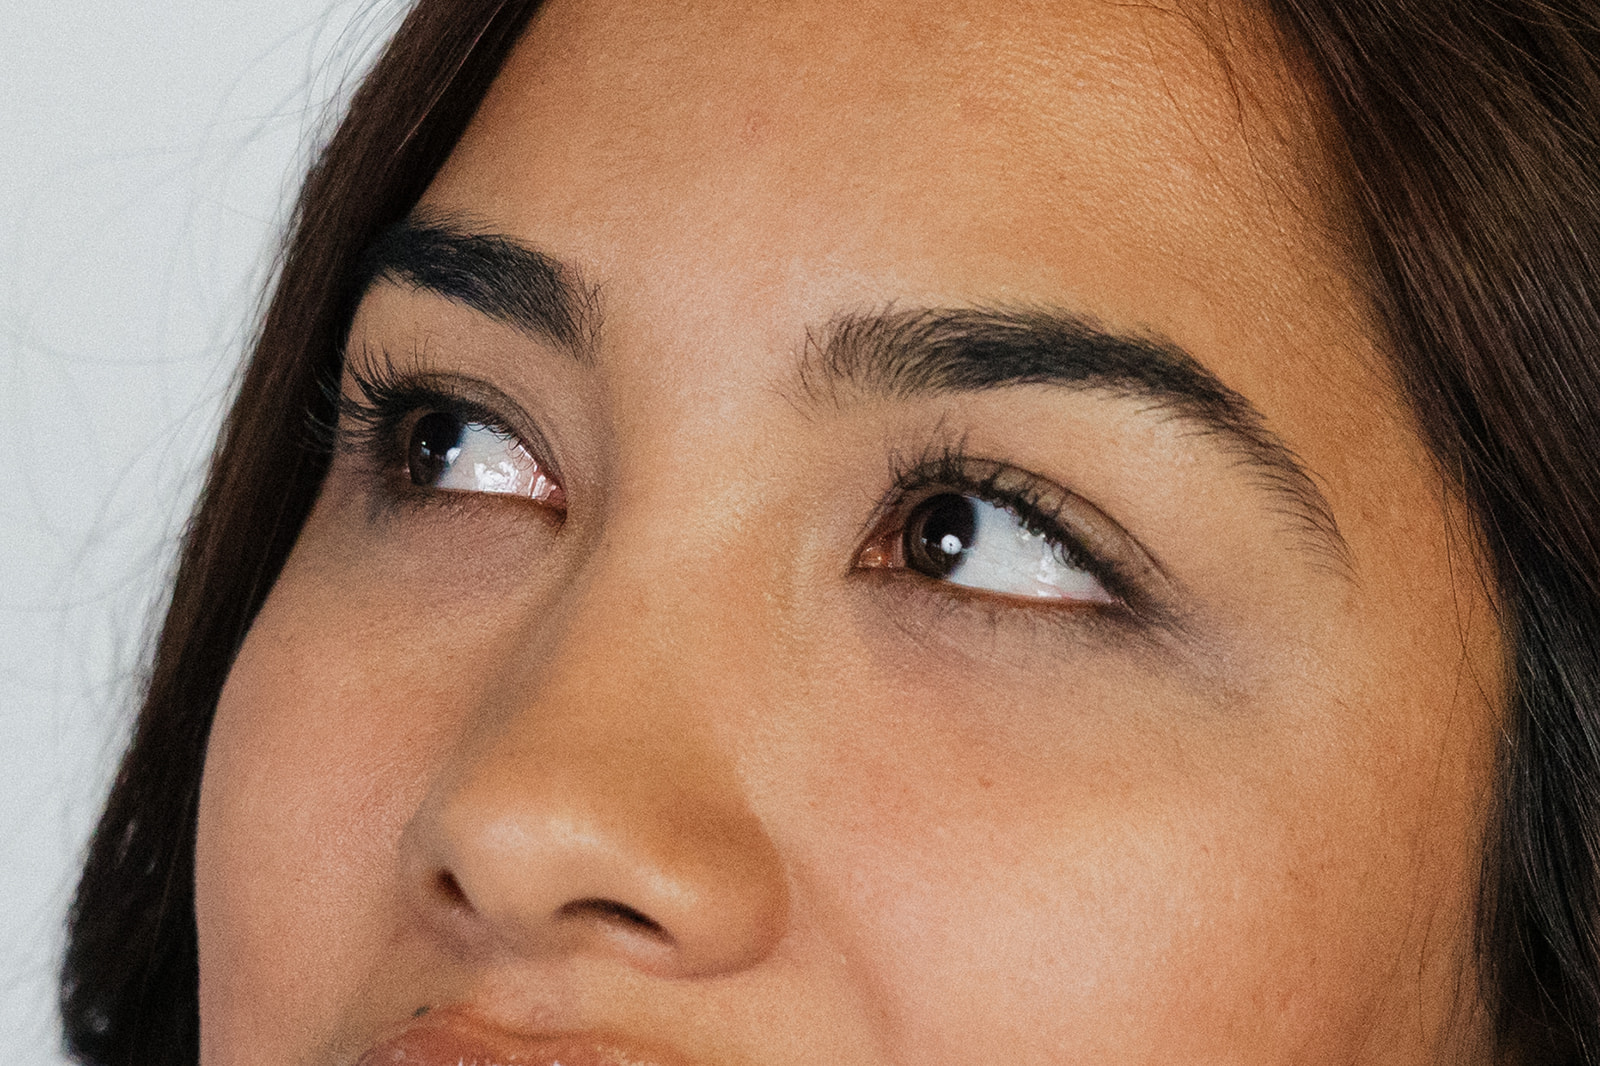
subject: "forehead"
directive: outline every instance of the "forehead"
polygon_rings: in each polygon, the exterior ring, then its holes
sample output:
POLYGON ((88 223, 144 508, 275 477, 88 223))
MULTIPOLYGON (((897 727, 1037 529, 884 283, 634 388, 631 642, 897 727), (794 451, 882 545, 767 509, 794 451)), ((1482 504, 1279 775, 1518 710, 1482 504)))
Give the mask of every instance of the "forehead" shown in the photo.
POLYGON ((964 6, 909 0, 873 4, 810 0, 779 5, 606 3, 557 0, 545 6, 507 66, 440 184, 470 170, 477 197, 519 220, 532 209, 551 219, 576 195, 593 216, 615 211, 632 226, 661 217, 680 227, 720 223, 723 240, 742 236, 729 226, 744 210, 761 209, 760 238, 771 241, 780 211, 795 221, 790 236, 834 219, 842 196, 858 206, 837 224, 824 224, 816 241, 968 241, 974 250, 1044 251, 1071 237, 1120 229, 1123 240, 1201 263, 1243 237, 1260 253, 1303 240, 1321 205, 1303 180, 1304 102, 1277 71, 1263 21, 1241 13, 1203 23, 1176 9, 1083 0, 1044 4, 989 0, 964 6), (606 201, 560 180, 577 174, 608 183, 606 201), (715 220, 689 207, 708 195, 724 207, 715 220), (1292 202, 1301 218, 1265 217, 1292 202))
POLYGON ((608 291, 607 318, 737 340, 744 351, 790 352, 803 326, 845 309, 892 302, 1047 304, 1067 307, 1122 330, 1158 332, 1185 346, 1267 413, 1277 430, 1332 484, 1373 462, 1361 443, 1411 437, 1367 336, 1362 302, 1336 244, 1312 107, 1283 72, 1269 27, 1254 14, 1082 0, 1033 4, 1025 0, 651 4, 554 0, 534 20, 424 204, 466 215, 573 262, 608 291))

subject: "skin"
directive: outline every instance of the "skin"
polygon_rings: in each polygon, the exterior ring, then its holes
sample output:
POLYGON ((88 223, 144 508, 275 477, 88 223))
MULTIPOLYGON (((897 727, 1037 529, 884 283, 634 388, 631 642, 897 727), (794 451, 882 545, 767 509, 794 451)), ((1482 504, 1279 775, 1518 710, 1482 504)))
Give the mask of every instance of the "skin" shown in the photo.
POLYGON ((359 307, 350 349, 388 352, 398 367, 489 381, 523 407, 544 438, 569 502, 564 514, 508 497, 458 493, 384 504, 381 474, 343 452, 229 676, 209 742, 196 851, 204 1063, 347 1063, 422 1007, 455 1007, 513 1033, 600 1032, 712 1066, 886 1063, 1426 1063, 1489 1058, 1471 935, 1503 687, 1500 647, 1461 515, 1396 395, 1342 247, 1311 108, 1236 12, 1224 65, 1214 23, 1099 0, 638 5, 557 1, 536 19, 423 204, 541 249, 598 286, 600 312, 588 360, 436 295, 384 282, 359 307), (1124 397, 1033 386, 923 399, 809 398, 794 379, 806 332, 840 313, 889 307, 1051 306, 1175 341, 1248 400, 1316 478, 1349 548, 1345 566, 1312 549, 1229 451, 1124 397), (951 442, 1061 485, 1159 562, 1183 625, 1155 631, 1106 626, 1094 608, 1015 602, 860 563, 896 458, 951 442), (654 931, 584 901, 618 902, 657 923, 654 931))

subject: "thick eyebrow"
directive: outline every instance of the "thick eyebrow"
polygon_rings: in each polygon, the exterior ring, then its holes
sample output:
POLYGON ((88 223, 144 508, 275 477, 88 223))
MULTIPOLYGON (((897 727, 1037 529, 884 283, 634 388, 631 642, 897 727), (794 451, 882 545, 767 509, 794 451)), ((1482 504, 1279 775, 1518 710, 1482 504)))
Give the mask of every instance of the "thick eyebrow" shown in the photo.
POLYGON ((1275 502, 1277 510, 1310 549, 1347 578, 1353 575, 1350 552, 1323 492, 1292 450, 1268 428, 1264 416, 1244 396, 1227 386, 1184 349, 1160 337, 1110 333, 1086 318, 1055 309, 912 309, 842 315, 808 334, 799 369, 803 395, 812 403, 842 404, 853 396, 906 400, 918 397, 1035 385, 1105 393, 1138 401, 1200 435, 1214 438, 1275 502))
POLYGON ((598 322, 598 290, 586 285, 573 268, 509 237, 472 231, 453 219, 412 216, 386 229, 366 250, 356 271, 359 294, 380 281, 391 281, 428 291, 462 304, 486 316, 562 346, 582 360, 590 358, 598 322))

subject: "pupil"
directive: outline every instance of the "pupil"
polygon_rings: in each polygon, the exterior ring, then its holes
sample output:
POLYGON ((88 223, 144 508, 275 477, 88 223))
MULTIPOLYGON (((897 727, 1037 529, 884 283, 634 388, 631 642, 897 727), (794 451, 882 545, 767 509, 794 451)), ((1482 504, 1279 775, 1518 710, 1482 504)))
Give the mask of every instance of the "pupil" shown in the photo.
POLYGON ((419 486, 433 486, 446 471, 457 455, 465 425, 460 419, 447 413, 436 412, 427 415, 417 421, 412 431, 408 451, 408 466, 412 483, 419 486))
POLYGON ((909 568, 928 575, 941 578, 949 576, 956 568, 962 555, 973 546, 976 523, 976 508, 971 497, 948 493, 927 499, 913 511, 906 526, 904 551, 909 568))

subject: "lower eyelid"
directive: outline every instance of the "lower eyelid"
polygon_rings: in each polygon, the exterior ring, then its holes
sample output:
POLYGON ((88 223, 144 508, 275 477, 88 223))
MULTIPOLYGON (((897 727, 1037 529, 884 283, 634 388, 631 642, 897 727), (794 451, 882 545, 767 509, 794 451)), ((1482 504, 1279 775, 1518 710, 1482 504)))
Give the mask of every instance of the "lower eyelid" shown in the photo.
POLYGON ((1065 603, 1046 606, 964 588, 911 572, 879 569, 857 571, 855 580, 869 591, 886 624, 935 655, 975 656, 986 659, 1008 647, 1030 658, 1039 653, 1021 650, 1040 646, 1052 654, 1114 651, 1144 654, 1170 651, 1170 636, 1160 624, 1151 624, 1125 605, 1065 603))

